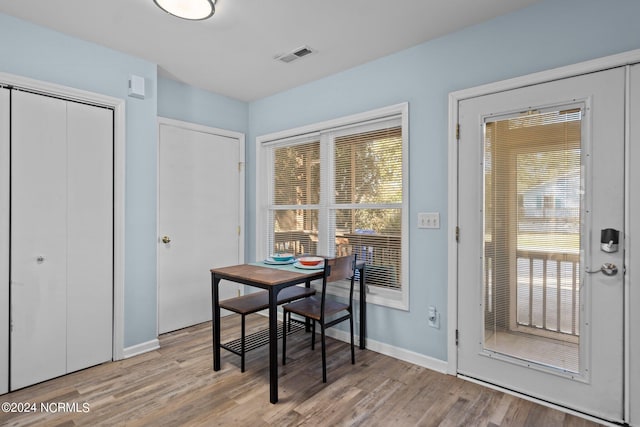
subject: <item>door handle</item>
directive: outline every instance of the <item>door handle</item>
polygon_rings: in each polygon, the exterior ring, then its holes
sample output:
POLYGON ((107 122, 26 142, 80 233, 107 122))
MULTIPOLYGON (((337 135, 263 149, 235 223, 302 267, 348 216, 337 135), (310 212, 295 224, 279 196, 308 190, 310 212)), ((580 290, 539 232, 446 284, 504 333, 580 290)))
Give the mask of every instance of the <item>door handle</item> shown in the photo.
POLYGON ((587 273, 592 274, 602 272, 604 275, 609 276, 613 276, 617 275, 618 271, 618 269, 616 265, 612 263, 605 263, 599 268, 601 269, 593 270, 588 270, 586 271, 587 273))
POLYGON ((170 243, 171 241, 170 237, 165 235, 165 236, 162 237, 161 241, 166 244, 170 243))

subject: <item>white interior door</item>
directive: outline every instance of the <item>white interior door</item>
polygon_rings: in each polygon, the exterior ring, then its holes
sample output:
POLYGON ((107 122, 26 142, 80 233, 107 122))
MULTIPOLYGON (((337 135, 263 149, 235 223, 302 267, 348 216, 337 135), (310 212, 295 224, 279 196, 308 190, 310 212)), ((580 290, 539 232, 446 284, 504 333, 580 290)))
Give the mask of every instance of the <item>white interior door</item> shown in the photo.
POLYGON ((601 72, 464 100, 459 103, 460 138, 459 147, 459 217, 460 237, 458 249, 458 371, 462 375, 484 381, 609 420, 623 420, 624 159, 625 69, 613 69, 601 72), (619 251, 613 251, 613 246, 601 249, 601 229, 619 230, 619 251), (598 271, 605 262, 617 266, 617 275, 609 267, 607 275, 598 271))
MULTIPOLYGON (((211 320, 210 268, 236 264, 241 261, 239 232, 241 193, 240 148, 239 139, 162 123, 159 132, 159 228, 158 274, 159 334, 211 320)), ((238 288, 234 286, 224 286, 221 300, 235 295, 238 288)))
POLYGON ((0 394, 8 392, 9 360, 9 246, 10 229, 9 224, 9 214, 10 152, 10 97, 8 89, 0 88, 0 394))
POLYGON ((113 119, 111 110, 20 91, 13 91, 11 103, 11 322, 11 390, 16 389, 107 361, 112 359, 113 291, 113 119))

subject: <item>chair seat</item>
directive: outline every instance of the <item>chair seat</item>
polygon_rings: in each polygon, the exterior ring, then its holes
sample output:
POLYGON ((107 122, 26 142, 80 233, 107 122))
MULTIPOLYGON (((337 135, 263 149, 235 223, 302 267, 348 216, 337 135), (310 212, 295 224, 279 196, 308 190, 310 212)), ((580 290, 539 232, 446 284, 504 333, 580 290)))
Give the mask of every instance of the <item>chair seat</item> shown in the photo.
MULTIPOLYGON (((320 321, 321 315, 321 299, 314 296, 288 304, 284 306, 285 310, 303 316, 320 321)), ((325 317, 327 317, 348 309, 350 305, 330 300, 325 300, 325 317)))
MULTIPOLYGON (((220 302, 220 307, 230 311, 244 315, 254 313, 268 308, 269 304, 267 291, 261 291, 242 296, 227 299, 220 302)), ((298 286, 292 286, 281 290, 278 294, 278 305, 296 300, 302 298, 314 295, 316 292, 314 288, 309 288, 298 286)))
MULTIPOLYGON (((241 356, 241 372, 245 371, 245 354, 247 350, 245 332, 245 316, 269 308, 269 295, 268 291, 261 291, 253 293, 220 301, 219 306, 224 309, 237 313, 241 315, 241 333, 239 349, 232 345, 221 344, 222 347, 241 356)), ((310 288, 298 286, 292 286, 282 289, 277 296, 277 303, 278 305, 314 295, 316 292, 314 288, 310 288)), ((253 343, 249 343, 249 349, 255 348, 253 343)))

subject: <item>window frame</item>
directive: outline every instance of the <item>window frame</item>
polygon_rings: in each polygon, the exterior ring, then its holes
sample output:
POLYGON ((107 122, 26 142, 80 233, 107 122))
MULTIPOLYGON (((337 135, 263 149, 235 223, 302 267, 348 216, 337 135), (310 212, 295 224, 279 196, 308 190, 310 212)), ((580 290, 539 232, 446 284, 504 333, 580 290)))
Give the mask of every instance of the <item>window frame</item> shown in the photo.
MULTIPOLYGON (((262 260, 269 256, 268 239, 267 234, 270 228, 269 221, 269 211, 272 198, 273 156, 273 147, 316 140, 320 140, 321 161, 329 165, 333 160, 333 143, 328 143, 327 138, 333 138, 337 135, 342 135, 350 129, 360 132, 365 127, 392 120, 398 120, 402 130, 402 201, 399 205, 402 210, 401 240, 401 278, 400 289, 387 289, 376 286, 367 286, 367 302, 408 311, 409 287, 409 163, 408 159, 409 143, 408 103, 406 102, 364 112, 256 137, 256 222, 255 226, 256 246, 256 260, 262 260)), ((329 199, 327 192, 333 187, 332 176, 333 166, 321 168, 321 179, 324 184, 321 188, 318 231, 319 239, 317 253, 328 253, 326 245, 334 237, 329 235, 332 228, 328 222, 330 218, 329 212, 337 206, 329 199)), ((341 297, 348 297, 348 287, 346 283, 332 287, 332 294, 341 297)), ((355 286, 356 294, 359 287, 355 286)))

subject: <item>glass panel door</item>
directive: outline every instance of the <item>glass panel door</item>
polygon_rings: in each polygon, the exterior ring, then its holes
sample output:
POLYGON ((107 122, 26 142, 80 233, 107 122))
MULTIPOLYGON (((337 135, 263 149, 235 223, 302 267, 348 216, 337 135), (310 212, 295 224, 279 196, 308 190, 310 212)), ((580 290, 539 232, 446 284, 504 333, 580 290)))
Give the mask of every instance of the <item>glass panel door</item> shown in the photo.
POLYGON ((458 149, 458 224, 460 231, 457 247, 458 283, 458 337, 457 358, 459 374, 616 422, 623 419, 624 265, 624 188, 625 70, 621 68, 470 98, 459 102, 460 137, 458 149), (602 250, 601 232, 604 228, 620 231, 620 251, 602 250), (617 274, 603 274, 602 265, 617 265, 617 274))

